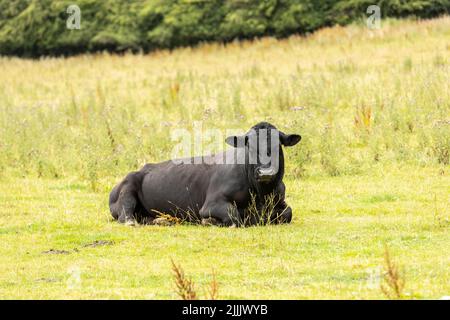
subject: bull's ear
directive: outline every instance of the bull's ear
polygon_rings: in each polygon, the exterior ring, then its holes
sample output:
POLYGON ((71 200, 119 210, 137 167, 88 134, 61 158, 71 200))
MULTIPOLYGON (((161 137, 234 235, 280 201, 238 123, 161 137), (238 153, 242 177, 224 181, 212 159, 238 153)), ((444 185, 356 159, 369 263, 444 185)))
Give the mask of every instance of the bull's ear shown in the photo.
POLYGON ((280 131, 279 133, 280 135, 280 141, 282 145, 287 146, 293 146, 297 144, 301 140, 301 136, 297 134, 286 134, 280 131))
POLYGON ((235 147, 244 147, 247 141, 247 137, 244 135, 240 136, 230 136, 226 138, 225 142, 229 145, 235 147))

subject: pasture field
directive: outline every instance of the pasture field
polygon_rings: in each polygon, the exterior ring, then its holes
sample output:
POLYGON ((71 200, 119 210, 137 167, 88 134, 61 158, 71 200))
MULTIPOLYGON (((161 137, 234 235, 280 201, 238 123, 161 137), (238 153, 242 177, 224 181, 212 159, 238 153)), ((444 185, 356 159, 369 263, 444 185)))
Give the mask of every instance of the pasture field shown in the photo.
POLYGON ((381 30, 370 30, 360 25, 323 29, 306 38, 296 36, 281 40, 267 38, 224 45, 212 44, 142 55, 127 54, 120 56, 104 54, 34 60, 1 57, 0 65, 0 298, 76 299, 110 298, 177 299, 171 263, 172 258, 195 283, 197 294, 202 298, 215 272, 221 299, 381 299, 389 297, 380 289, 387 286, 385 252, 386 247, 404 285, 400 298, 437 298, 450 295, 450 190, 449 167, 450 142, 450 17, 425 21, 383 21, 381 30), (146 163, 170 159, 174 143, 169 133, 178 128, 194 129, 194 121, 205 129, 245 129, 262 120, 268 120, 287 133, 300 133, 303 138, 299 145, 285 150, 287 201, 293 208, 294 218, 290 225, 243 228, 225 228, 188 225, 126 227, 111 220, 107 203, 109 191, 124 175, 146 163))

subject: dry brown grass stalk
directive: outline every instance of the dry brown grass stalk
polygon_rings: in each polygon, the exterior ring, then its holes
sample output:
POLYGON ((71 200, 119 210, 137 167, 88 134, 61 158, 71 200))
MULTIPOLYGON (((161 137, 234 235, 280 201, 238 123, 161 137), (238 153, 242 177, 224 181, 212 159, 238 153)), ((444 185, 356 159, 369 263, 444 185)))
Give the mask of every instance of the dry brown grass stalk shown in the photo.
POLYGON ((186 277, 183 270, 180 266, 175 264, 175 262, 171 259, 173 274, 174 272, 174 278, 177 289, 177 293, 182 300, 197 300, 198 298, 195 289, 194 282, 186 277))
POLYGON ((380 288, 384 295, 389 299, 401 299, 404 297, 403 292, 405 282, 403 277, 399 270, 397 265, 392 261, 389 250, 387 246, 385 246, 384 258, 385 262, 385 272, 383 277, 384 283, 380 284, 380 288))
MULTIPOLYGON (((171 259, 173 274, 174 272, 174 280, 176 285, 177 291, 178 296, 183 300, 197 300, 198 296, 195 290, 195 284, 193 280, 186 277, 184 271, 180 265, 178 265, 171 259)), ((213 268, 212 274, 212 278, 209 284, 209 287, 205 290, 206 292, 205 296, 211 300, 217 300, 218 298, 219 285, 217 281, 216 274, 215 270, 213 268)))

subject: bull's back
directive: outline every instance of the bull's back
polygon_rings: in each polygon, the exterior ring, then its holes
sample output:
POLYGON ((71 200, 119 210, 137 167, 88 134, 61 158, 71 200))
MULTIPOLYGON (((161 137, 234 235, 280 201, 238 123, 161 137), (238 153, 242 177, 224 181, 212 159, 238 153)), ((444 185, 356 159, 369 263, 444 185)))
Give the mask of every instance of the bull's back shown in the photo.
POLYGON ((145 172, 143 178, 141 191, 139 195, 140 201, 144 207, 151 215, 155 215, 159 212, 182 217, 189 215, 199 216, 197 215, 205 200, 209 182, 214 170, 212 166, 204 164, 178 164, 171 161, 167 161, 159 164, 155 164, 142 168, 145 172))

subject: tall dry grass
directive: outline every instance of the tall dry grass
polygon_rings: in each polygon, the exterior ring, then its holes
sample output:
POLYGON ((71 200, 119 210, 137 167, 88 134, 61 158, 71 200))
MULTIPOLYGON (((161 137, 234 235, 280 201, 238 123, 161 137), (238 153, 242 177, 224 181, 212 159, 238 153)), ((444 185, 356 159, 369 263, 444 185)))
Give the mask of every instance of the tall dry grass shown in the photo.
MULTIPOLYGON (((177 265, 173 260, 171 260, 173 275, 173 279, 175 283, 176 288, 176 292, 179 298, 183 300, 197 300, 200 298, 195 288, 195 283, 192 279, 187 277, 181 265, 177 265)), ((212 277, 206 290, 205 299, 213 300, 217 300, 219 295, 219 286, 216 275, 215 271, 213 269, 212 277)))
POLYGON ((405 280, 403 274, 399 269, 398 265, 393 261, 388 247, 385 245, 384 256, 384 270, 383 281, 380 285, 380 288, 384 295, 389 299, 400 299, 404 298, 404 292, 405 280))

